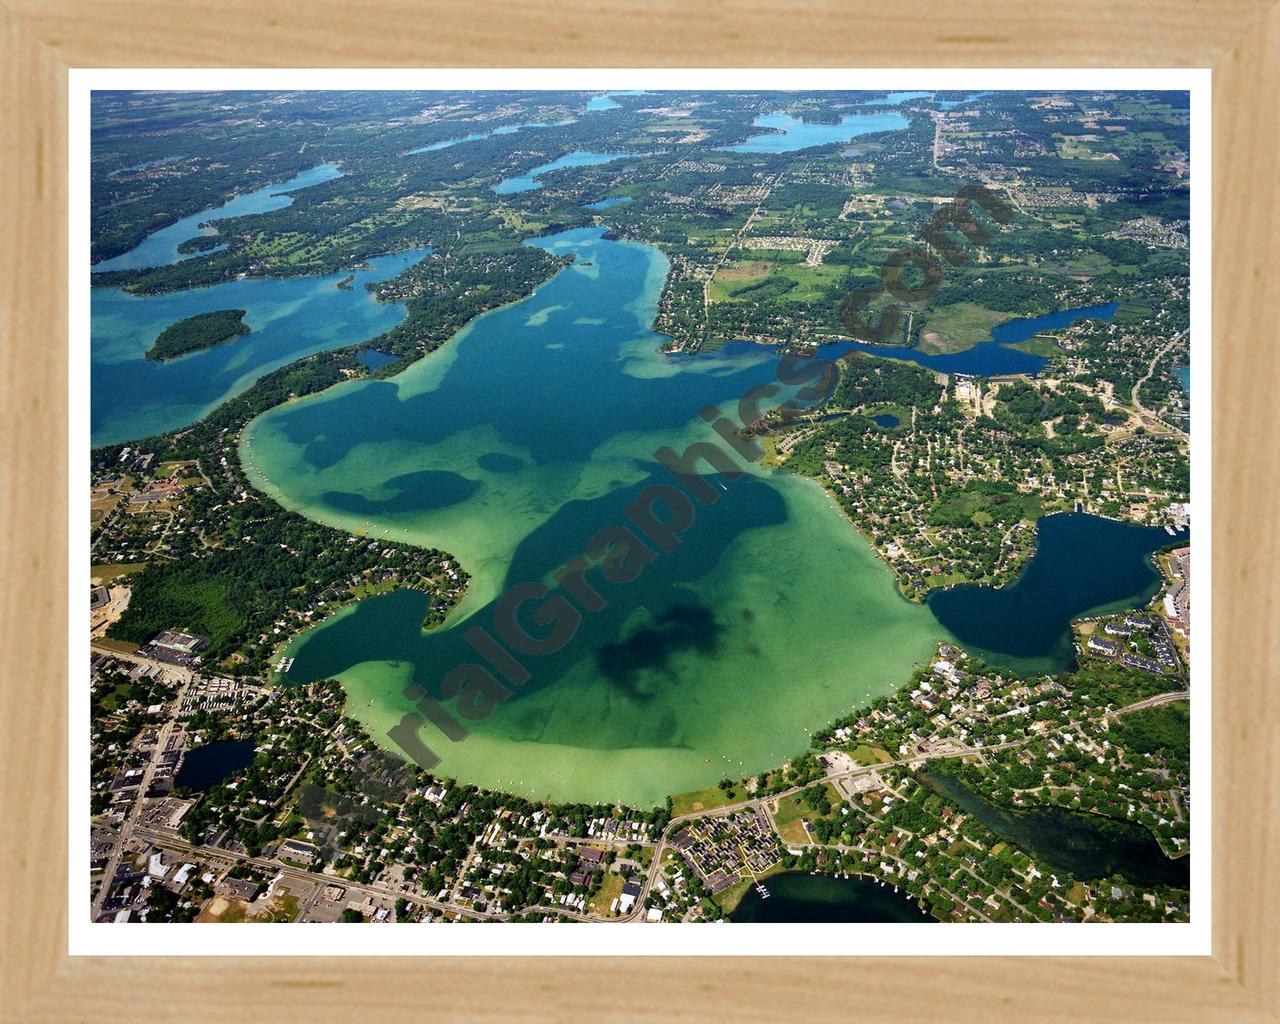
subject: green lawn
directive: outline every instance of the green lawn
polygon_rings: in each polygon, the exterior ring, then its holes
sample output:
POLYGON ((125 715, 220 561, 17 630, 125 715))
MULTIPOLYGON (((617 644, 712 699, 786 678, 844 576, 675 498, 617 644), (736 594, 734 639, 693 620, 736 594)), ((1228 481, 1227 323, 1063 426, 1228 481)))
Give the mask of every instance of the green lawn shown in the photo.
POLYGON ((713 785, 700 790, 672 796, 672 816, 676 817, 696 811, 709 810, 745 799, 747 795, 741 786, 736 786, 728 794, 717 785, 713 785))
POLYGON ((887 762, 892 760, 891 756, 883 749, 863 744, 847 749, 851 757, 857 764, 870 765, 887 762))
POLYGON ((620 896, 625 882, 622 875, 610 871, 606 871, 601 887, 588 901, 587 905, 588 911, 604 916, 608 914, 612 901, 620 896))
MULTIPOLYGON (((788 841, 798 845, 810 842, 809 837, 800 819, 805 818, 812 821, 820 817, 833 817, 820 815, 814 809, 803 802, 804 791, 798 793, 790 794, 779 799, 778 810, 773 816, 775 824, 780 834, 788 841)), ((826 790, 829 802, 833 808, 837 808, 844 802, 831 783, 820 783, 826 790)))
POLYGON ((92 579, 96 579, 104 583, 122 576, 140 571, 145 567, 145 563, 117 563, 115 564, 101 564, 91 565, 90 574, 92 579))
POLYGON ((93 645, 109 650, 116 651, 127 654, 132 654, 138 650, 139 644, 126 641, 117 640, 104 637, 99 637, 92 641, 93 645))

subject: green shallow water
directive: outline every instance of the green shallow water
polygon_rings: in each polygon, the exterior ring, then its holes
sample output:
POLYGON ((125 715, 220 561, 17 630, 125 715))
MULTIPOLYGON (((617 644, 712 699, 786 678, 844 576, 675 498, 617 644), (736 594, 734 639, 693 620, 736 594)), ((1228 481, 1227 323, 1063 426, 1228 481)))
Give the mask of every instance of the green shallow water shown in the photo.
MULTIPOLYGON (((349 693, 348 709, 382 744, 399 749, 387 733, 413 705, 401 692, 411 680, 439 696, 443 677, 456 666, 480 660, 461 635, 479 624, 494 632, 495 599, 521 581, 546 581, 602 528, 629 522, 625 509, 647 485, 675 482, 654 452, 717 438, 697 412, 710 403, 731 411, 747 389, 776 379, 774 354, 755 346, 729 346, 710 357, 665 357, 650 326, 667 267, 653 247, 605 240, 597 228, 540 239, 538 244, 578 260, 527 300, 480 317, 441 350, 391 380, 354 382, 268 412, 246 428, 241 451, 252 482, 284 504, 322 522, 451 551, 473 575, 469 594, 445 626, 424 634, 425 596, 401 591, 352 604, 290 643, 288 684, 335 676, 349 693)), ((480 717, 467 719, 455 699, 444 704, 470 731, 460 742, 425 724, 420 738, 442 760, 435 770, 483 786, 556 799, 660 804, 666 795, 763 770, 808 747, 808 732, 901 683, 947 634, 930 612, 899 597, 891 574, 815 483, 748 465, 742 477, 704 477, 718 500, 699 505, 673 552, 657 552, 635 581, 610 584, 595 570, 587 575, 606 606, 584 615, 572 639, 555 654, 519 657, 530 678, 480 717)), ((519 617, 530 634, 545 634, 555 621, 532 622, 543 600, 534 600, 519 617)))

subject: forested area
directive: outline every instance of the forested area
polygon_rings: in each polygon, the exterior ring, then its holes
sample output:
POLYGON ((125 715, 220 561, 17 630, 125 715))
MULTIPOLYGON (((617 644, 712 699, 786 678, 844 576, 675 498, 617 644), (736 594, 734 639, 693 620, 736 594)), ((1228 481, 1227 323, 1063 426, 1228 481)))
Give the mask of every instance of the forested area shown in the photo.
POLYGON ((242 322, 247 311, 243 309, 228 309, 199 314, 174 323, 165 328, 148 349, 145 355, 147 359, 163 361, 209 348, 250 332, 250 328, 242 322))

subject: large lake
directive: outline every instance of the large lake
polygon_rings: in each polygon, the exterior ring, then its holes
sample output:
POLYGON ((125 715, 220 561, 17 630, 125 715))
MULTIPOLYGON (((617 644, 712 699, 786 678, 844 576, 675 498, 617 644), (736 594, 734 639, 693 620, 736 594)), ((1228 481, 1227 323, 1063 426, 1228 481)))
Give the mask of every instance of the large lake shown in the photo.
POLYGON ((290 180, 266 186, 235 197, 218 207, 213 207, 179 220, 150 234, 132 250, 94 265, 91 269, 96 272, 143 269, 168 265, 216 250, 185 254, 179 253, 178 246, 202 233, 201 225, 228 218, 268 212, 286 207, 294 201, 290 193, 342 176, 336 164, 325 163, 301 172, 290 180))
MULTIPOLYGON (((241 454, 252 481, 286 506, 333 525, 451 551, 474 574, 468 596, 444 628, 422 632, 428 599, 416 592, 395 592, 351 605, 290 644, 290 683, 336 676, 349 692, 348 710, 380 741, 412 706, 401 692, 411 679, 437 694, 445 672, 478 659, 461 637, 470 626, 493 626, 495 600, 514 583, 545 580, 602 528, 627 522, 623 508, 648 484, 673 480, 654 452, 717 438, 697 412, 709 403, 732 409, 748 388, 775 379, 775 352, 746 344, 697 358, 667 358, 650 328, 666 272, 666 260, 654 247, 603 239, 603 229, 581 229, 538 240, 536 244, 577 261, 523 301, 477 319, 439 351, 389 380, 353 382, 270 411, 244 431, 241 454)), ((659 805, 666 795, 765 770, 808 747, 808 731, 900 684, 946 634, 926 608, 903 601, 888 570, 814 482, 754 467, 738 480, 709 478, 721 500, 699 508, 675 552, 659 555, 633 583, 610 585, 590 574, 608 607, 586 616, 575 638, 557 654, 522 659, 532 676, 458 743, 425 725, 421 738, 444 760, 439 770, 475 784, 561 799, 659 805)))
POLYGON ((394 277, 429 251, 421 249, 372 258, 367 269, 356 271, 349 287, 337 287, 351 272, 326 276, 279 279, 238 279, 214 286, 143 297, 114 288, 96 288, 91 291, 91 438, 94 446, 137 439, 189 425, 272 370, 313 352, 342 347, 380 334, 404 320, 403 305, 377 301, 363 285, 394 277), (191 315, 223 309, 245 309, 250 332, 227 343, 169 361, 147 360, 144 354, 164 328, 191 315))
MULTIPOLYGON (((390 380, 353 382, 270 411, 245 428, 241 451, 251 480, 286 506, 341 528, 448 550, 472 572, 471 590, 445 627, 425 633, 426 596, 397 591, 350 605, 288 645, 294 663, 286 684, 336 676, 349 692, 348 710, 393 750, 387 732, 413 706, 401 691, 414 680, 435 694, 449 669, 478 659, 461 634, 480 624, 492 628, 497 598, 515 583, 546 580, 600 529, 628 522, 625 510, 647 484, 673 481, 654 452, 719 439, 697 412, 712 404, 732 411, 749 388, 776 380, 776 351, 739 343, 708 355, 667 357, 650 328, 667 271, 666 259, 651 246, 606 240, 600 228, 563 232, 535 244, 577 261, 525 300, 480 317, 435 353, 390 380)), ((1146 555, 1174 539, 1159 531, 1070 515, 1042 521, 1039 553, 1013 587, 952 589, 932 594, 927 609, 902 600, 887 569, 814 482, 749 465, 742 478, 705 477, 723 498, 697 511, 672 553, 659 553, 634 582, 611 585, 591 576, 606 606, 586 616, 572 641, 553 655, 524 658, 531 677, 457 743, 426 725, 422 739, 443 759, 439 770, 469 782, 538 797, 657 805, 668 795, 773 767, 806 747, 808 732, 902 683, 940 640, 957 638, 990 657, 1041 670, 1069 664, 1068 618, 1102 606, 1144 600, 1156 583, 1146 555), (1075 532, 1057 544, 1060 525, 1075 532)), ((341 277, 237 281, 162 296, 138 297, 113 289, 93 290, 92 416, 94 444, 128 440, 185 425, 269 371, 310 352, 355 343, 399 323, 403 309, 374 301, 362 285, 393 276, 421 256, 423 250, 376 258, 345 290, 341 277), (142 357, 159 330, 183 317, 223 308, 245 308, 250 335, 164 364, 142 357)), ((836 358, 847 345, 825 347, 820 358, 836 358)))

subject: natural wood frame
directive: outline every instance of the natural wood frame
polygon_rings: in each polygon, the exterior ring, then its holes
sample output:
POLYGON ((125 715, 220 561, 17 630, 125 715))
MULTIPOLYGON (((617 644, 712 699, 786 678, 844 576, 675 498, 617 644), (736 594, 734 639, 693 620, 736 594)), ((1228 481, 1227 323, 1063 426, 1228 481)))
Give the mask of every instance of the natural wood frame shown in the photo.
POLYGON ((1280 9, 1269 0, 1133 0, 1113 8, 1101 0, 875 4, 809 0, 691 4, 668 0, 616 7, 578 0, 504 8, 487 0, 267 3, 233 0, 197 7, 180 0, 5 0, 0 10, 4 169, 0 176, 0 220, 9 256, 0 288, 0 777, 0 1005, 4 1020, 276 1018, 530 1020, 854 1018, 935 1021, 1280 1021, 1280 923, 1276 847, 1280 823, 1280 699, 1269 677, 1280 660, 1277 487, 1280 470, 1280 292, 1271 277, 1280 264, 1280 140, 1274 104, 1280 93, 1280 9), (1215 440, 1214 633, 1214 953, 1200 958, 881 959, 797 960, 456 959, 448 961, 194 958, 159 962, 66 956, 67 494, 66 399, 67 68, 217 66, 1178 66, 1214 68, 1214 436, 1215 440))

